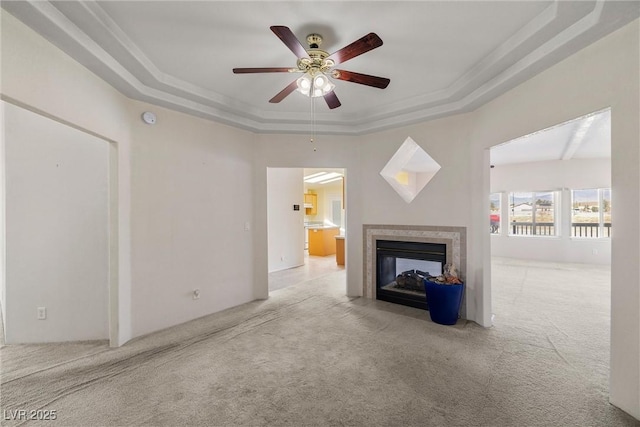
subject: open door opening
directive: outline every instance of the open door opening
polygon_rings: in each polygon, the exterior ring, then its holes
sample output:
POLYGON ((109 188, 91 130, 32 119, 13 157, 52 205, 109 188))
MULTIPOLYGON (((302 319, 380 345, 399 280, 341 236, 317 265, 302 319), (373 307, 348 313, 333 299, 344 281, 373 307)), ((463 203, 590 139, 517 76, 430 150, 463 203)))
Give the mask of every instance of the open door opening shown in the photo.
POLYGON ((611 227, 615 209, 611 189, 611 110, 607 108, 493 147, 490 152, 490 189, 487 228, 491 241, 491 289, 494 327, 498 330, 527 331, 521 338, 528 343, 543 342, 553 350, 555 355, 571 366, 580 366, 580 375, 590 376, 604 389, 608 388, 610 350, 611 296, 611 227))
MULTIPOLYGON (((339 168, 267 168, 268 253, 269 277, 269 292, 312 280, 335 272, 344 271, 346 263, 345 256, 346 205, 345 200, 345 169, 339 168)), ((346 282, 341 284, 346 288, 346 282)))

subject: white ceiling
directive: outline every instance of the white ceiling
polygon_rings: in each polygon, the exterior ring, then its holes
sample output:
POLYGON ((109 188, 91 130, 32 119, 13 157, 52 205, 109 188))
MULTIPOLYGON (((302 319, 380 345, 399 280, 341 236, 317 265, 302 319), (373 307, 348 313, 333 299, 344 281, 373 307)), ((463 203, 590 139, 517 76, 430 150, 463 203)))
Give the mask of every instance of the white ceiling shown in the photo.
MULTIPOLYGON (((308 176, 319 173, 326 173, 324 174, 335 173, 344 176, 345 170, 341 168, 303 168, 303 176, 307 177, 308 176)), ((323 184, 319 182, 315 183, 311 183, 305 182, 304 185, 306 189, 320 189, 324 188, 328 186, 334 186, 341 185, 341 183, 337 181, 334 181, 330 183, 323 184)))
POLYGON ((490 151, 490 163, 495 166, 543 161, 600 158, 611 158, 611 119, 610 108, 568 122, 521 137, 494 147, 490 151))
POLYGON ((92 2, 2 1, 2 6, 129 97, 258 132, 309 132, 310 100, 295 91, 278 105, 267 102, 297 76, 283 73, 234 75, 233 67, 295 67, 296 57, 268 28, 273 25, 287 25, 304 45, 307 33, 320 33, 325 39, 321 47, 331 53, 372 31, 379 35, 384 45, 340 65, 342 69, 391 78, 389 88, 382 90, 339 80, 335 90, 343 106, 330 111, 321 99, 316 100, 317 133, 356 135, 466 111, 470 111, 640 15, 640 3, 636 1, 533 1, 323 1, 319 2, 225 1, 106 1, 92 2))

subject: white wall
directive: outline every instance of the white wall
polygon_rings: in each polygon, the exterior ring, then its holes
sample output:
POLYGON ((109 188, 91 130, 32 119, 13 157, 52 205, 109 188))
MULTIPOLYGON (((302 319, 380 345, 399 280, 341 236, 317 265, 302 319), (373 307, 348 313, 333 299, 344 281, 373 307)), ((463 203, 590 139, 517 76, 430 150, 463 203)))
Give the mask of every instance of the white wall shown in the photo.
POLYGON ((497 256, 557 262, 611 264, 611 238, 593 239, 570 238, 571 218, 571 189, 611 188, 611 159, 575 159, 568 160, 545 161, 510 165, 496 166, 490 170, 491 180, 490 187, 492 193, 503 193, 501 234, 491 234, 491 247, 492 255, 497 256), (506 198, 509 192, 518 191, 544 191, 547 190, 560 191, 560 203, 555 207, 559 225, 559 235, 554 237, 508 236, 508 202, 506 198))
MULTIPOLYGON (((473 112, 417 125, 353 138, 323 136, 322 151, 313 154, 297 137, 284 135, 262 135, 256 157, 256 175, 265 177, 266 167, 319 166, 347 166, 347 294, 362 295, 362 223, 467 226, 466 317, 486 326, 491 324, 490 260, 491 254, 487 215, 489 208, 489 148, 494 145, 612 106, 612 189, 616 199, 626 201, 616 205, 616 230, 612 238, 612 323, 611 402, 640 419, 640 274, 638 260, 640 256, 638 211, 640 206, 639 145, 640 135, 639 118, 638 20, 529 80, 473 112), (408 135, 412 137, 443 167, 412 204, 406 205, 378 173, 408 135)), ((256 262, 257 291, 266 294, 266 263, 256 262)), ((266 199, 256 195, 257 222, 266 224, 266 199)), ((256 261, 266 254, 266 233, 256 233, 256 261)), ((256 180, 258 194, 265 188, 256 180)))
MULTIPOLYGON (((131 262, 139 266, 134 284, 129 281, 129 188, 131 128, 139 124, 140 108, 2 11, 2 97, 35 108, 118 142, 118 267, 119 343, 132 336, 129 305, 132 288, 139 288, 135 310, 152 310, 155 270, 163 257, 154 256, 166 247, 154 248, 154 233, 163 230, 157 221, 146 231, 144 222, 154 213, 153 204, 157 202, 163 211, 170 208, 161 198, 163 180, 157 186, 151 182, 164 167, 173 173, 188 175, 198 153, 209 159, 229 154, 254 186, 246 198, 238 192, 239 205, 249 207, 255 215, 250 239, 238 238, 238 225, 243 236, 244 217, 219 215, 216 219, 228 221, 227 228, 216 229, 222 242, 234 242, 228 257, 239 257, 245 246, 253 255, 243 268, 253 263, 255 276, 234 281, 236 294, 224 303, 241 301, 252 287, 254 297, 268 297, 266 167, 343 167, 347 169, 347 294, 360 295, 362 291, 362 222, 371 222, 468 226, 467 317, 484 325, 491 324, 490 241, 486 224, 489 188, 489 148, 494 145, 610 106, 612 110, 612 189, 617 199, 626 201, 616 206, 616 230, 612 239, 612 303, 611 402, 640 419, 640 253, 640 187, 639 62, 639 25, 637 20, 525 82, 473 112, 427 123, 360 137, 318 136, 318 153, 311 152, 297 135, 263 135, 255 136, 167 113, 168 122, 179 127, 172 135, 176 143, 155 134, 166 154, 155 154, 152 135, 137 149, 140 170, 136 172, 137 196, 144 196, 143 188, 150 191, 148 198, 134 209, 140 250, 131 262), (409 209, 400 209, 401 201, 377 174, 407 135, 411 136, 444 167, 409 209), (253 145, 253 175, 244 168, 250 139, 257 143, 253 145), (176 154, 181 166, 172 169, 172 154, 176 154), (198 125, 193 147, 190 124, 198 125), (214 146, 206 149, 205 132, 214 146), (182 152, 178 139, 186 145, 182 152)), ((187 244, 171 244, 171 250, 208 249, 208 241, 197 239, 182 217, 192 215, 181 205, 170 215, 180 224, 176 237, 161 236, 160 244, 174 239, 187 244)), ((159 314, 144 314, 145 321, 138 324, 137 333, 185 318, 193 303, 178 295, 177 315, 164 323, 159 314)), ((177 296, 168 278, 157 285, 165 311, 169 299, 177 296)), ((172 201, 193 201, 196 194, 208 188, 194 182, 182 199, 179 194, 172 201)), ((180 272, 188 274, 190 261, 183 256, 180 272)), ((241 182, 224 195, 247 188, 244 177, 241 182)), ((206 178, 221 176, 197 169, 195 175, 206 178)), ((171 278, 189 283, 189 274, 171 278)), ((205 230, 201 217, 194 229, 205 230)), ((178 181, 177 191, 184 189, 185 181, 178 181)), ((194 284, 179 285, 181 293, 194 284)), ((148 131, 137 130, 136 138, 148 131)), ((223 273, 221 282, 231 280, 223 273)))
POLYGON ((611 160, 603 158, 595 159, 580 159, 545 161, 510 165, 496 166, 490 170, 491 177, 490 192, 496 192, 504 191, 555 190, 563 188, 574 189, 607 188, 611 186, 611 160))
MULTIPOLYGON (((362 195, 362 205, 361 224, 389 224, 470 227, 469 190, 470 173, 468 153, 470 117, 465 114, 411 126, 368 135, 360 148, 362 167, 361 186, 358 190, 362 195), (380 172, 406 139, 410 137, 442 167, 411 203, 407 204, 383 178, 380 172)), ((468 279, 467 269, 472 262, 474 254, 467 251, 467 264, 458 267, 464 277, 466 286, 465 303, 461 310, 461 317, 480 322, 477 282, 468 279)), ((348 201, 347 210, 352 209, 348 201)))
POLYGON ((109 154, 113 188, 110 242, 117 247, 111 249, 111 308, 112 343, 116 345, 124 343, 133 337, 179 323, 266 295, 255 291, 253 271, 254 196, 251 147, 254 137, 251 133, 128 99, 7 13, 2 9, 2 99, 113 142, 109 154), (159 123, 149 127, 140 120, 141 112, 151 110, 157 113, 159 123), (190 296, 194 288, 201 288, 201 298, 195 302, 190 296), (250 222, 250 231, 244 231, 245 222, 250 222))
POLYGON ((267 204, 268 226, 268 248, 269 272, 277 271, 303 265, 304 261, 304 231, 304 193, 303 178, 304 172, 302 168, 267 168, 267 204), (300 206, 298 211, 293 210, 294 203, 300 206))
MULTIPOLYGON (((468 115, 454 117, 369 135, 365 137, 318 136, 318 152, 313 152, 307 145, 301 144, 299 137, 288 135, 261 135, 256 154, 256 174, 264 174, 267 167, 346 167, 345 195, 346 207, 346 242, 347 294, 351 296, 361 296, 363 283, 363 248, 362 224, 447 225, 468 226, 470 215, 465 196, 468 192, 468 157, 464 154, 468 146, 468 115), (378 173, 408 136, 412 138, 443 166, 433 180, 411 204, 407 205, 378 173), (434 204, 434 200, 446 200, 445 204, 434 204)), ((257 260, 267 252, 266 236, 256 234, 257 260)), ((264 217, 256 221, 266 221, 266 200, 259 197, 261 190, 258 186, 256 213, 264 217)), ((258 264, 256 268, 257 277, 266 277, 266 267, 258 264)), ((469 304, 474 308, 476 304, 467 301, 467 318, 474 319, 475 313, 469 314, 469 304)), ((469 291, 467 299, 473 301, 473 294, 469 291)))
POLYGON ((131 313, 130 300, 131 290, 130 267, 130 175, 129 153, 130 133, 127 99, 118 92, 5 11, 0 9, 1 49, 2 53, 1 72, 1 96, 3 100, 39 113, 112 142, 110 149, 110 182, 117 190, 111 201, 113 212, 110 245, 116 245, 111 251, 110 276, 110 297, 112 301, 110 307, 111 345, 123 344, 131 338, 131 313))
MULTIPOLYGON (((2 312, 2 330, 3 336, 6 336, 6 236, 5 217, 6 213, 5 170, 6 161, 5 160, 5 131, 0 131, 0 235, 3 237, 0 241, 0 309, 2 312)), ((6 104, 0 101, 0 117, 4 118, 4 109, 6 104)), ((4 120, 2 120, 3 125, 4 127, 4 120)))
MULTIPOLYGON (((616 199, 615 228, 612 232, 611 323, 610 400, 614 404, 640 419, 640 263, 640 222, 637 215, 640 210, 640 122, 640 47, 639 20, 632 23, 598 41, 485 105, 474 112, 474 124, 470 156, 474 159, 471 165, 471 205, 473 213, 473 226, 469 248, 472 252, 483 254, 483 262, 475 266, 475 279, 488 284, 490 280, 490 237, 486 226, 489 207, 489 147, 611 106, 612 132, 611 187, 616 199)), ((483 306, 490 307, 491 294, 489 286, 483 286, 483 306)), ((490 310, 484 310, 484 318, 489 319, 490 310)))
POLYGON ((109 338, 108 317, 108 165, 109 159, 107 142, 39 115, 6 103, 4 108, 6 167, 6 329, 6 343, 54 342, 59 341, 105 339, 109 338), (37 320, 37 307, 46 307, 46 320, 37 320))
POLYGON ((253 291, 253 206, 252 133, 139 102, 131 101, 129 119, 132 123, 132 277, 132 311, 133 335, 138 336, 250 301, 256 298, 253 291), (143 123, 140 116, 145 109, 157 113, 157 123, 152 126, 143 123), (193 300, 193 289, 200 289, 200 299, 193 300))

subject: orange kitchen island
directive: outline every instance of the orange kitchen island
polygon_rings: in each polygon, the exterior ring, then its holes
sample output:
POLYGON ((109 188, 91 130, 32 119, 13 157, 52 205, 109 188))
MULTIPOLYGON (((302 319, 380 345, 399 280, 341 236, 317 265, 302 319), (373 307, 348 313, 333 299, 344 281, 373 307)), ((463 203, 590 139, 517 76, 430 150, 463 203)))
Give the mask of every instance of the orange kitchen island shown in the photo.
POLYGON ((331 255, 336 253, 336 242, 335 238, 339 233, 339 227, 321 226, 323 227, 309 228, 308 231, 308 247, 309 255, 320 256, 324 256, 331 255))

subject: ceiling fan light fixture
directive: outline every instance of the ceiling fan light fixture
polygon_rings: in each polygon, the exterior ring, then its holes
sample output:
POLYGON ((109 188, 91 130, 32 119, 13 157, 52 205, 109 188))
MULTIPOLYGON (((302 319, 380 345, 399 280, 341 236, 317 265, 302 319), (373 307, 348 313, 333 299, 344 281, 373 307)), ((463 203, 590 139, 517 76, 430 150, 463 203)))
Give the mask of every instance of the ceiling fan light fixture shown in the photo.
POLYGON ((308 97, 323 97, 329 109, 334 109, 342 105, 334 91, 335 86, 330 79, 341 80, 378 88, 385 89, 391 81, 386 78, 342 70, 334 70, 333 67, 381 46, 383 42, 377 34, 370 33, 331 54, 318 48, 322 43, 322 36, 314 33, 307 36, 308 49, 303 46, 292 31, 287 26, 277 25, 269 28, 297 57, 296 67, 233 68, 234 74, 261 73, 303 73, 302 77, 291 82, 282 90, 269 100, 270 103, 278 103, 295 91, 299 92, 308 97))
POLYGON ((307 96, 310 96, 312 81, 311 77, 306 73, 299 78, 296 81, 298 89, 297 90, 301 93, 307 96))
POLYGON ((308 73, 306 73, 296 80, 298 89, 298 91, 308 97, 320 97, 325 95, 333 90, 335 86, 329 79, 328 77, 322 74, 319 74, 313 77, 308 73))
POLYGON ((311 87, 311 81, 310 77, 306 74, 305 74, 297 80, 298 87, 303 91, 308 93, 311 87))
POLYGON ((330 81, 328 77, 323 74, 320 74, 314 77, 314 88, 319 89, 320 93, 317 95, 313 94, 316 96, 323 96, 328 93, 332 91, 336 86, 330 81))

